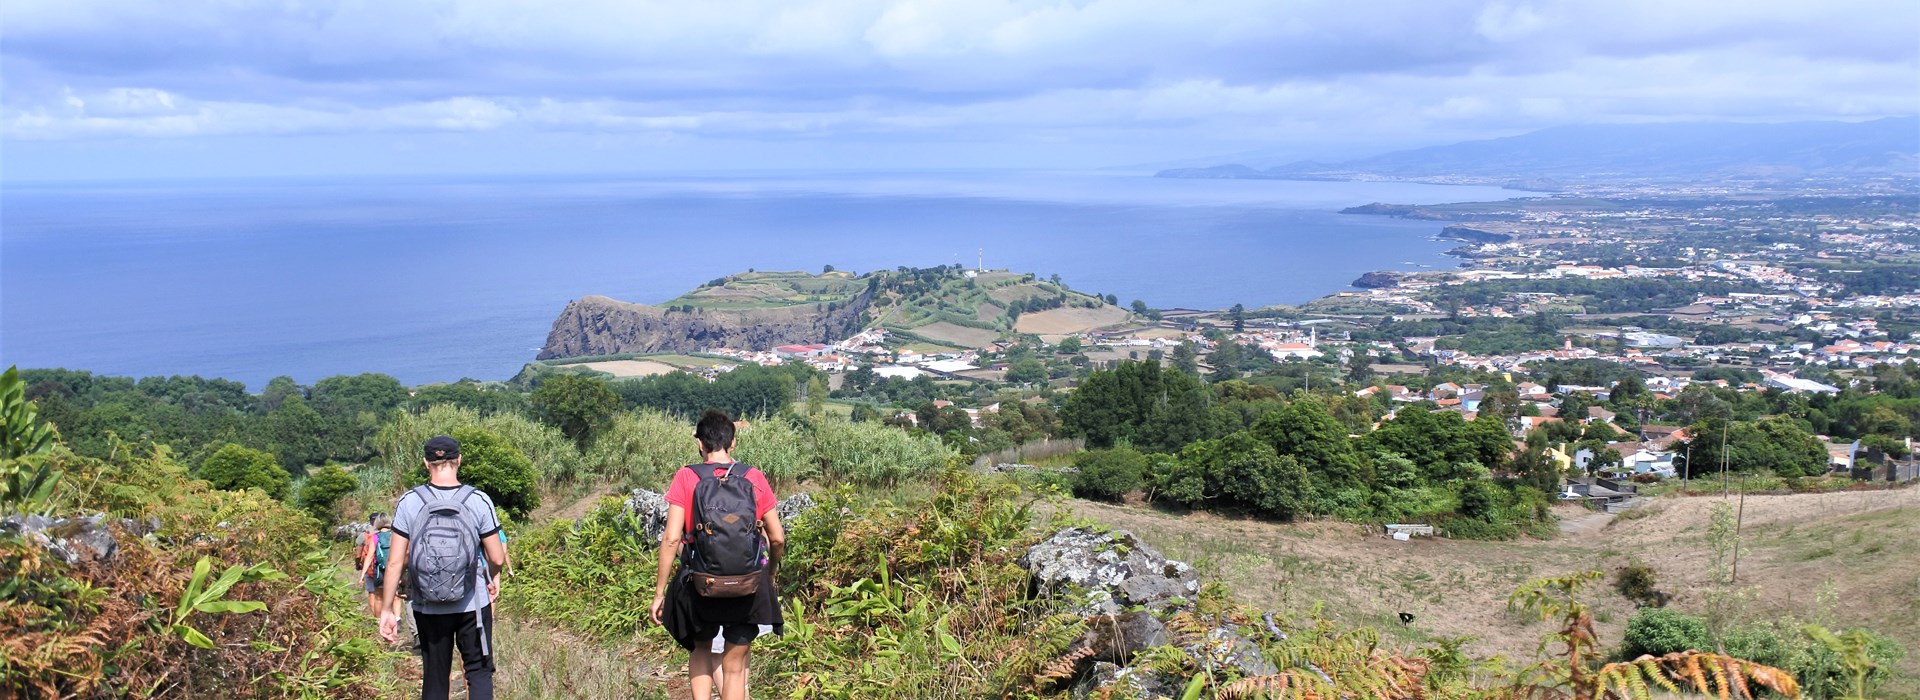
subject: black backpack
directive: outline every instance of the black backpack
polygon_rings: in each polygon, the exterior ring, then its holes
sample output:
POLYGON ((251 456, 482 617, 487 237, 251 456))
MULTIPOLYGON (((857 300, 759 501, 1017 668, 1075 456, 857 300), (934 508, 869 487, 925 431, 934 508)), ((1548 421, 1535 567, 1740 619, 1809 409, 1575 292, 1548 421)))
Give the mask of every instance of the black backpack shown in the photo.
POLYGON ((733 463, 719 477, 714 474, 714 465, 706 464, 690 466, 700 478, 694 489, 689 517, 693 524, 693 532, 685 560, 695 591, 702 596, 719 598, 748 596, 757 593, 765 563, 765 549, 752 482, 745 477, 747 466, 733 463))

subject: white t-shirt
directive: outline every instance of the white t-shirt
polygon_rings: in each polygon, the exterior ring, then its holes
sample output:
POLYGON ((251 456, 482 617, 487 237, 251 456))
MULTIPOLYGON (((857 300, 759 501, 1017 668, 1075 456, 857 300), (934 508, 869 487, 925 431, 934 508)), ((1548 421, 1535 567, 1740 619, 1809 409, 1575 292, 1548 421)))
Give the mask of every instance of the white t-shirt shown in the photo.
MULTIPOLYGON (((453 604, 428 604, 417 600, 411 601, 414 612, 424 614, 453 614, 481 610, 492 602, 487 590, 490 567, 485 558, 483 545, 476 552, 475 582, 464 602, 453 604)), ((476 530, 476 543, 497 535, 501 528, 490 496, 475 488, 468 497, 461 518, 476 530)), ((426 503, 419 487, 409 491, 400 498, 394 509, 392 532, 412 540, 412 533, 421 522, 426 503)), ((429 484, 421 488, 447 492, 466 487, 443 487, 429 484)))

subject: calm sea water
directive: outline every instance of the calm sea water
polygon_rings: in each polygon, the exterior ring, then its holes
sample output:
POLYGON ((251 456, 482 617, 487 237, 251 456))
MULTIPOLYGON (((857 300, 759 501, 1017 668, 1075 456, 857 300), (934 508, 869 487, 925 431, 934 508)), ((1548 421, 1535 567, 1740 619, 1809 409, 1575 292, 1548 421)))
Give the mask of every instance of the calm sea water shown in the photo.
POLYGON ((0 363, 34 367, 61 366, 119 375, 194 374, 242 380, 256 388, 282 373, 304 382, 339 373, 386 372, 410 384, 462 378, 505 379, 536 354, 556 313, 570 300, 590 293, 649 303, 668 300, 704 281, 744 269, 856 270, 973 262, 983 248, 987 267, 1060 275, 1075 288, 1168 308, 1299 303, 1340 289, 1368 270, 1451 266, 1444 243, 1429 240, 1441 224, 1336 214, 1338 208, 1371 202, 1430 203, 1508 198, 1501 189, 1398 184, 1158 179, 1134 174, 1026 172, 798 175, 617 179, 433 180, 9 186, 0 192, 0 363))

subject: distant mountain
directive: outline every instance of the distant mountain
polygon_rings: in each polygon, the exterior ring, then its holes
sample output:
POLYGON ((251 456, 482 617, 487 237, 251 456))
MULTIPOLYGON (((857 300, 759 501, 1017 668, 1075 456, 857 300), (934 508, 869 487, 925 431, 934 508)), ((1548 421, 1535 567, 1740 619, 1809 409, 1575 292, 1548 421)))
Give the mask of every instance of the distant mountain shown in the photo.
POLYGON ((1528 189, 1554 189, 1559 182, 1604 180, 1853 177, 1920 176, 1920 117, 1901 117, 1862 122, 1808 122, 1767 124, 1709 123, 1573 126, 1551 128, 1516 136, 1400 151, 1339 163, 1299 162, 1262 170, 1237 165, 1163 170, 1158 176, 1192 178, 1332 179, 1384 179, 1501 182, 1528 189))

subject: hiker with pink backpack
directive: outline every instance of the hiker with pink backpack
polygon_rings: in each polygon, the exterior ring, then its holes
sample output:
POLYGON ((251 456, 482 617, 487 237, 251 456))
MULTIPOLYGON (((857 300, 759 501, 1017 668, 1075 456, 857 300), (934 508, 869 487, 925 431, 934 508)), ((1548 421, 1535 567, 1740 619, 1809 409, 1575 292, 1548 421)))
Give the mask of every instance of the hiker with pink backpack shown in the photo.
POLYGON ((697 423, 695 433, 704 462, 679 469, 667 491, 668 515, 659 555, 655 596, 650 607, 650 618, 663 625, 678 644, 690 652, 688 671, 694 700, 711 700, 717 684, 720 700, 745 700, 750 645, 766 626, 776 635, 782 632, 783 622, 774 587, 776 569, 785 549, 785 532, 775 507, 777 500, 763 472, 732 459, 736 425, 725 413, 708 409, 697 423), (725 642, 721 652, 714 652, 716 636, 725 642))

